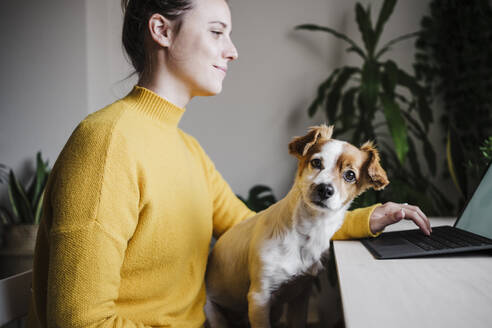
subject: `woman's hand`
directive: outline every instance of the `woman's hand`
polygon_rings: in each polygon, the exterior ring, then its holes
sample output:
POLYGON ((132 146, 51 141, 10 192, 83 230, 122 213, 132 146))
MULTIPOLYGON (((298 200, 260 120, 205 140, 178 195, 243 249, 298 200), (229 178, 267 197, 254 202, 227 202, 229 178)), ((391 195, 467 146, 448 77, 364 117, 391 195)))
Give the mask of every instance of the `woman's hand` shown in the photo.
POLYGON ((381 231, 388 225, 396 223, 403 219, 412 220, 426 235, 430 235, 432 231, 429 220, 421 210, 416 206, 408 205, 407 203, 401 204, 390 202, 389 202, 377 207, 372 213, 370 219, 370 228, 373 233, 376 233, 381 231))

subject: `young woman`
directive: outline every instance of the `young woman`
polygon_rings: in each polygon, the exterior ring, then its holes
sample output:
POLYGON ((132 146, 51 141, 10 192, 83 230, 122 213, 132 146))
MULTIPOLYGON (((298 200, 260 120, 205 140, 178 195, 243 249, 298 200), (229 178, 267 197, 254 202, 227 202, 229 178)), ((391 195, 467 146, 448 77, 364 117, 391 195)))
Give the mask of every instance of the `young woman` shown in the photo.
MULTIPOLYGON (((123 31, 123 44, 139 78, 138 85, 124 98, 90 115, 79 124, 67 142, 52 170, 45 193, 44 212, 38 235, 33 272, 33 289, 28 327, 198 327, 204 324, 205 285, 204 276, 211 235, 218 237, 230 227, 254 214, 234 194, 195 139, 177 128, 188 102, 195 96, 210 96, 220 93, 228 64, 239 57, 230 37, 231 21, 229 7, 225 0, 123 0, 125 11, 123 31)), ((414 220, 426 233, 430 228, 427 218, 418 208, 404 204, 387 203, 350 212, 335 238, 354 238, 372 235, 404 217, 414 220)))

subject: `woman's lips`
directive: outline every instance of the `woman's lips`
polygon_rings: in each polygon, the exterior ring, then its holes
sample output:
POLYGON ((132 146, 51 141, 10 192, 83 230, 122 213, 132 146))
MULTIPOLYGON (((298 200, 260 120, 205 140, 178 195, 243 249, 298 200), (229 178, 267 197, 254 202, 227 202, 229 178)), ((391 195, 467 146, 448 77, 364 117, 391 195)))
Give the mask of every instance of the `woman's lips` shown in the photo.
POLYGON ((214 65, 213 65, 215 68, 221 71, 222 71, 225 75, 227 71, 227 68, 222 67, 214 65))

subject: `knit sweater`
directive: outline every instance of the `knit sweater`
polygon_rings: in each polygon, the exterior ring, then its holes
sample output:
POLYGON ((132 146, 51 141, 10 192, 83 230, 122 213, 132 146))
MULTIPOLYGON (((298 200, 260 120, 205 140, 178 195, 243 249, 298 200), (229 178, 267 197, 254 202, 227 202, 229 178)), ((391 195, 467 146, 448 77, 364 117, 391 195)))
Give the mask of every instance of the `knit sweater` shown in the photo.
MULTIPOLYGON (((185 109, 176 106, 147 89, 136 86, 128 96, 90 115, 77 126, 59 156, 50 175, 45 193, 43 214, 37 238, 33 272, 33 291, 27 327, 201 327, 204 322, 205 285, 204 278, 210 242, 213 234, 216 238, 235 224, 255 214, 238 199, 195 139, 177 128, 185 109)), ((371 235, 368 218, 375 206, 348 213, 344 224, 333 238, 353 238, 371 235)))

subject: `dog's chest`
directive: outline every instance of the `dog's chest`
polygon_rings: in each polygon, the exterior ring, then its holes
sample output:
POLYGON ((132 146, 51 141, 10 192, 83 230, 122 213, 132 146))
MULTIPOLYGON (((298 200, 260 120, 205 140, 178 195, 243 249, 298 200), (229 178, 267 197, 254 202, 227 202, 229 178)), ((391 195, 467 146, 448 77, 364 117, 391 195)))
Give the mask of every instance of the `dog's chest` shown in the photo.
POLYGON ((321 224, 299 227, 290 231, 281 239, 270 240, 263 249, 262 254, 264 269, 264 276, 269 281, 271 285, 278 285, 295 276, 308 274, 315 276, 321 270, 322 266, 320 261, 323 254, 329 247, 331 237, 340 225, 334 222, 331 224, 321 224))

